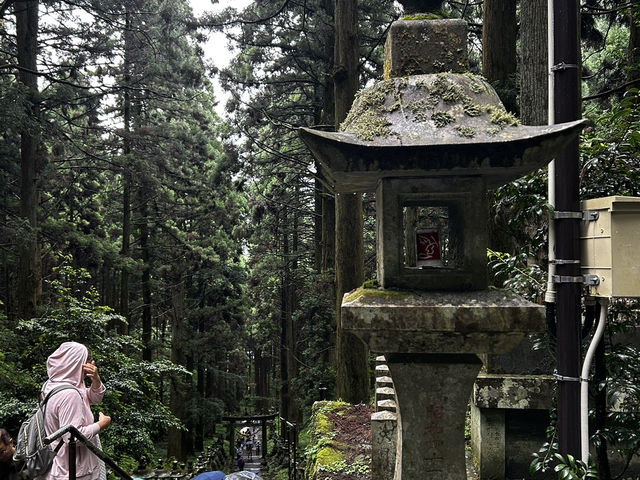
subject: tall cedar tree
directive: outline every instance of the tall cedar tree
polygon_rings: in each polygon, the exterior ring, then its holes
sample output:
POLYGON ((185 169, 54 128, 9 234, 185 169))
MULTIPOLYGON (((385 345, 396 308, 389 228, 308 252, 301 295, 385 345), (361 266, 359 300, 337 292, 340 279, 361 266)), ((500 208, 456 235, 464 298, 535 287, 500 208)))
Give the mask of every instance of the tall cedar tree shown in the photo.
MULTIPOLYGON (((225 29, 229 40, 240 49, 232 64, 221 72, 221 83, 233 95, 227 105, 231 121, 240 136, 239 151, 245 174, 251 181, 250 205, 254 214, 249 249, 252 273, 250 285, 254 342, 261 351, 255 353, 255 359, 262 361, 280 347, 280 391, 283 397, 282 411, 291 419, 299 418, 298 407, 289 403, 292 398, 304 399, 305 405, 318 397, 318 389, 322 384, 332 392, 334 383, 326 361, 335 337, 324 330, 326 336, 320 349, 315 338, 300 335, 328 319, 309 297, 318 294, 318 285, 324 285, 321 295, 333 304, 333 289, 319 270, 329 270, 332 265, 332 229, 326 227, 333 224, 331 194, 317 185, 322 182, 321 173, 298 138, 297 127, 305 125, 334 124, 331 95, 333 90, 333 2, 317 0, 303 3, 272 0, 256 2, 242 12, 229 10, 216 17, 210 16, 204 24, 225 29), (275 276, 271 269, 284 273, 275 276), (270 335, 278 330, 276 340, 270 335), (322 248, 316 242, 322 238, 322 248), (302 382, 309 377, 313 382, 302 382)), ((362 43, 359 58, 360 84, 368 78, 381 75, 381 47, 384 41, 383 32, 396 14, 391 1, 360 2, 359 13, 362 43)), ((264 365, 256 366, 256 371, 267 373, 264 365)), ((266 381, 257 381, 257 385, 267 385, 266 381)))
MULTIPOLYGON (((364 279, 363 220, 362 194, 340 194, 336 196, 336 266, 336 396, 353 404, 366 403, 369 399, 368 349, 361 340, 341 328, 341 306, 344 293, 360 286, 364 279)), ((359 45, 357 0, 337 0, 335 14, 334 92, 336 128, 346 118, 358 88, 358 57, 359 45)))
MULTIPOLYGON (((30 105, 32 94, 11 76, 18 73, 2 68, 2 139, 12 139, 22 129, 41 134, 42 149, 50 158, 37 181, 41 189, 39 230, 42 234, 42 269, 49 282, 61 280, 62 265, 87 269, 103 303, 130 314, 126 322, 114 315, 112 327, 142 339, 145 358, 154 360, 176 357, 195 374, 191 379, 175 372, 173 388, 192 400, 181 420, 189 426, 190 435, 180 441, 181 458, 202 441, 223 409, 233 410, 243 391, 239 374, 243 372, 243 290, 246 279, 240 238, 246 204, 241 183, 232 180, 238 168, 233 156, 225 154, 221 141, 224 131, 214 111, 215 102, 198 43, 203 38, 193 30, 193 19, 187 1, 178 0, 152 2, 135 2, 107 1, 92 9, 54 2, 40 8, 40 46, 37 63, 43 87, 38 98, 41 115, 34 115, 30 105), (123 212, 130 212, 130 229, 123 228, 123 212), (129 282, 118 282, 121 271, 129 272, 129 282), (132 238, 129 247, 122 245, 123 237, 132 238), (131 196, 122 202, 126 184, 131 196)), ((3 227, 3 272, 8 281, 2 298, 10 316, 15 314, 15 280, 10 271, 17 266, 18 246, 25 244, 26 223, 18 221, 20 189, 16 187, 19 170, 14 158, 20 147, 15 141, 2 142, 3 215, 10 220, 3 227)), ((20 67, 11 32, 23 32, 6 16, 8 28, 1 31, 3 61, 20 67)), ((44 303, 57 302, 56 293, 45 283, 44 303)), ((166 388, 172 385, 159 383, 159 397, 169 404, 166 388)))

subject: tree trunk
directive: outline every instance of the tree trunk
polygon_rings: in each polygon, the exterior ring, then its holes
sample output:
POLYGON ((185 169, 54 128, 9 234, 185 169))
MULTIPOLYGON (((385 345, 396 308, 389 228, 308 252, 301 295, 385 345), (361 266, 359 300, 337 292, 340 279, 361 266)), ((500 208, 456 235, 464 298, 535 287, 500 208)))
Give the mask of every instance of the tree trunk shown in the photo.
POLYGON ((523 124, 528 125, 547 125, 548 113, 548 49, 547 0, 528 0, 521 3, 520 9, 521 51, 522 56, 520 90, 520 117, 523 124))
POLYGON ((269 395, 269 361, 268 357, 263 356, 263 350, 257 346, 254 350, 254 364, 255 362, 254 376, 256 387, 256 409, 258 414, 264 414, 268 412, 269 408, 269 403, 268 399, 269 395))
MULTIPOLYGON (((297 373, 295 352, 296 338, 293 317, 295 295, 294 290, 292 273, 295 269, 295 260, 290 260, 296 256, 295 247, 297 243, 294 232, 291 244, 289 237, 290 217, 286 205, 283 210, 283 216, 282 221, 283 229, 281 233, 282 237, 283 269, 281 284, 281 403, 283 410, 283 418, 292 422, 298 422, 300 413, 292 387, 292 382, 296 377, 297 373)), ((291 226, 295 233, 295 214, 291 226)))
MULTIPOLYGON (((197 363, 197 383, 196 385, 198 397, 198 415, 193 416, 196 420, 196 424, 194 428, 194 451, 203 451, 205 439, 208 433, 206 430, 209 423, 215 420, 211 417, 211 413, 206 411, 204 407, 206 395, 206 369, 204 364, 204 360, 200 354, 196 357, 197 353, 192 350, 191 355, 197 363)), ((204 326, 204 319, 199 319, 197 329, 201 339, 206 333, 204 326)))
POLYGON ((368 366, 368 350, 365 344, 355 336, 342 330, 340 320, 340 308, 343 294, 361 285, 364 279, 362 253, 363 244, 362 237, 363 220, 362 213, 362 199, 360 194, 341 194, 337 196, 336 208, 336 242, 337 246, 336 255, 336 286, 338 293, 336 305, 337 309, 337 338, 336 393, 338 398, 353 404, 364 403, 368 402, 370 398, 368 366))
POLYGON ((140 245, 142 261, 142 270, 141 281, 143 305, 142 308, 142 329, 143 359, 147 361, 152 361, 152 300, 151 277, 151 247, 149 243, 149 194, 148 189, 144 184, 149 182, 144 182, 140 193, 140 216, 139 220, 140 230, 140 245))
MULTIPOLYGON (((41 294, 41 265, 38 230, 38 215, 39 192, 38 183, 43 161, 39 127, 24 128, 20 133, 21 141, 21 181, 20 214, 25 224, 25 231, 19 243, 19 256, 16 294, 18 315, 25 319, 34 317, 41 294)), ((19 1, 15 3, 17 56, 18 56, 19 71, 18 78, 25 86, 29 96, 26 108, 26 115, 33 120, 33 124, 38 125, 40 118, 37 77, 38 11, 39 4, 37 0, 31 1, 19 1)))
MULTIPOLYGON (((326 185, 320 183, 319 187, 321 199, 321 213, 322 217, 321 232, 321 271, 327 271, 334 268, 335 260, 335 198, 333 194, 326 185)), ((336 120, 335 113, 334 84, 333 78, 325 78, 323 85, 323 103, 320 124, 327 125, 335 124, 336 120)), ((334 36, 329 36, 325 45, 326 58, 330 58, 334 55, 335 43, 334 36)), ((334 0, 324 0, 324 8, 329 18, 334 17, 334 0)), ((321 179, 325 178, 321 165, 316 162, 318 175, 321 179)))
MULTIPOLYGON (((124 131, 123 142, 123 163, 122 167, 123 185, 122 210, 122 245, 120 253, 121 259, 120 293, 119 312, 125 319, 130 320, 129 307, 129 270, 127 261, 130 257, 131 221, 131 173, 130 166, 132 113, 129 87, 131 82, 131 71, 132 67, 131 52, 133 48, 132 41, 132 35, 131 14, 126 6, 127 10, 125 14, 124 50, 125 50, 123 67, 124 73, 123 114, 124 131)), ((124 322, 119 328, 120 333, 128 334, 128 325, 124 322)))
MULTIPOLYGON (((178 365, 186 366, 186 358, 184 340, 184 324, 185 320, 184 293, 184 283, 182 278, 178 278, 171 290, 172 297, 172 327, 171 358, 172 362, 178 365)), ((187 417, 186 404, 189 386, 183 377, 177 374, 172 377, 170 384, 170 401, 172 413, 184 423, 187 417)), ((187 451, 183 436, 183 431, 176 428, 170 428, 168 434, 167 457, 174 457, 180 461, 186 460, 187 451)))
MULTIPOLYGON (((640 77, 640 27, 639 25, 640 7, 636 5, 630 7, 629 20, 628 62, 629 67, 628 74, 628 81, 637 81, 640 77)), ((631 87, 638 88, 638 84, 633 84, 631 87)))
POLYGON ((517 112, 516 97, 516 87, 514 81, 517 63, 516 46, 516 1, 484 0, 483 7, 482 61, 482 73, 494 87, 508 111, 517 112))
POLYGON ((335 195, 323 186, 321 195, 322 197, 322 236, 321 238, 322 250, 321 271, 329 271, 335 268, 335 221, 335 195))
MULTIPOLYGON (((354 404, 369 401, 368 351, 365 345, 356 337, 341 330, 340 310, 343 294, 361 285, 364 280, 363 251, 363 215, 361 194, 342 194, 336 196, 336 255, 335 259, 336 283, 336 393, 339 398, 354 404)), ((335 119, 336 129, 345 118, 352 103, 358 87, 358 70, 359 47, 356 0, 336 0, 335 15, 334 91, 335 101, 335 119)))
POLYGON ((280 309, 280 400, 281 416, 286 420, 292 419, 292 405, 293 401, 291 391, 291 378, 289 377, 290 369, 289 367, 290 357, 288 353, 289 337, 288 298, 286 285, 290 282, 289 263, 288 264, 289 250, 289 244, 286 232, 288 214, 285 206, 283 212, 282 229, 281 233, 283 266, 281 274, 280 295, 281 302, 280 309))
MULTIPOLYGON (((291 254, 287 257, 291 259, 286 261, 290 265, 286 270, 288 277, 285 287, 287 302, 286 314, 288 323, 287 330, 288 377, 290 382, 298 377, 297 351, 297 325, 293 318, 293 314, 297 307, 294 275, 298 268, 297 258, 299 245, 298 233, 299 221, 299 209, 294 209, 292 213, 292 223, 291 254)), ((291 406, 290 417, 292 422, 299 423, 301 419, 301 413, 298 402, 298 395, 294 392, 291 398, 291 406)), ((296 187, 294 205, 298 205, 299 201, 299 196, 298 187, 296 187)))

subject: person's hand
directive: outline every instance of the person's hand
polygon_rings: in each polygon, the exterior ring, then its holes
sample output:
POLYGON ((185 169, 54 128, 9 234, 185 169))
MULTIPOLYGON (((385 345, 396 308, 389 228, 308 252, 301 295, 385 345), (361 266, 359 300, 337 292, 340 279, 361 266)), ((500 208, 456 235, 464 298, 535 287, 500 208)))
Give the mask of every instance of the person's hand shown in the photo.
POLYGON ((100 427, 100 431, 104 430, 105 429, 110 425, 111 421, 111 417, 106 415, 102 412, 99 412, 99 417, 98 422, 97 422, 100 427))
POLYGON ((95 360, 87 363, 83 364, 83 369, 84 375, 88 377, 91 381, 91 387, 95 390, 99 389, 102 383, 98 373, 98 370, 95 364, 95 360))

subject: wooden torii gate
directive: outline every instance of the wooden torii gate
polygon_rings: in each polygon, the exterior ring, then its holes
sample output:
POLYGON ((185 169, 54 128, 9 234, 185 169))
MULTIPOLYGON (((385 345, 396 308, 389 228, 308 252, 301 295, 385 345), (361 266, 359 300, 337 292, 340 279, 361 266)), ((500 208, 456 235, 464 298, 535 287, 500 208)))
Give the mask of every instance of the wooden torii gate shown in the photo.
POLYGON ((279 414, 270 414, 268 415, 238 416, 226 416, 222 417, 222 420, 228 422, 227 428, 227 432, 229 443, 229 451, 231 458, 235 458, 236 449, 234 436, 235 424, 248 421, 252 423, 256 421, 260 421, 261 429, 261 458, 266 458, 267 454, 267 421, 276 419, 279 414))

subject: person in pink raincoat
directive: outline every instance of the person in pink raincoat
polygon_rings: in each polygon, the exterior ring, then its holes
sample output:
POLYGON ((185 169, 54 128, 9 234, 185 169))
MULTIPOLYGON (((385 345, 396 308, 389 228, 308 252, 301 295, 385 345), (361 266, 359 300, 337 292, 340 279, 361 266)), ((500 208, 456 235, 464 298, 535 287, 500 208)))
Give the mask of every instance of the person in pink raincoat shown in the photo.
MULTIPOLYGON (((100 446, 98 433, 109 426, 111 419, 100 411, 98 421, 95 421, 90 406, 101 401, 106 389, 101 380, 96 366, 86 346, 76 342, 65 342, 47 358, 47 367, 48 379, 42 387, 42 398, 55 387, 65 384, 76 387, 62 390, 50 397, 47 404, 45 416, 45 430, 48 435, 69 424, 73 425, 86 437, 96 445, 100 446), (91 382, 89 387, 85 387, 85 376, 91 382)), ((103 462, 80 442, 77 442, 76 465, 76 477, 80 480, 97 480, 106 476, 103 462)), ((68 442, 69 434, 62 437, 66 440, 53 462, 52 467, 47 474, 46 480, 67 480, 69 476, 68 442)), ((56 441, 51 446, 57 446, 56 441)))

